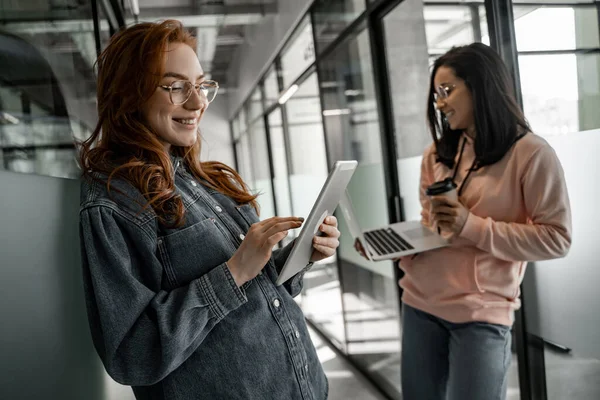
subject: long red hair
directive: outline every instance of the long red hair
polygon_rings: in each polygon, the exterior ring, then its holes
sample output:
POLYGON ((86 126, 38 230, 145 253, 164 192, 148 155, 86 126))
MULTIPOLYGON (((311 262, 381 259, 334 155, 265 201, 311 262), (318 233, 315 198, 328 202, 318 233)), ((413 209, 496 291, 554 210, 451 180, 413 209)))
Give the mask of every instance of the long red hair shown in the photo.
MULTIPOLYGON (((185 211, 182 199, 175 191, 174 170, 170 157, 158 137, 145 122, 141 112, 142 107, 154 93, 164 73, 164 58, 169 43, 185 43, 196 51, 196 39, 176 20, 167 20, 161 23, 140 23, 123 30, 115 35, 97 60, 98 79, 97 90, 99 120, 91 137, 80 143, 79 161, 85 178, 93 179, 94 172, 108 175, 107 187, 110 193, 110 180, 117 177, 127 180, 141 192, 155 212, 161 222, 168 225, 181 226, 184 220, 185 211)), ((236 171, 221 162, 200 162, 201 142, 200 137, 192 147, 171 146, 172 153, 183 158, 188 169, 196 178, 204 180, 214 189, 243 204, 249 203, 258 211, 255 195, 251 194, 247 186, 236 171)))

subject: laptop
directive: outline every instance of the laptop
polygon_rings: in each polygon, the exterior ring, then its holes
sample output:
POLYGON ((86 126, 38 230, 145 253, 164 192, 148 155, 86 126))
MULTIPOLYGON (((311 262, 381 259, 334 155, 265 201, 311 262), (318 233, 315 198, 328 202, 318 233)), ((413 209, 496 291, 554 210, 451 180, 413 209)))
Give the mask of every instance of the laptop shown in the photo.
POLYGON ((346 192, 346 188, 352 177, 356 169, 358 164, 356 160, 349 160, 347 161, 337 161, 328 176, 310 212, 308 217, 303 224, 301 230, 285 263, 276 281, 277 286, 282 284, 303 270, 309 262, 313 251, 313 236, 322 234, 318 229, 328 215, 332 215, 346 192))
POLYGON ((345 195, 340 199, 339 207, 346 221, 351 234, 360 245, 364 251, 366 257, 370 260, 375 261, 395 259, 401 257, 443 247, 448 246, 449 242, 438 234, 423 226, 420 221, 410 221, 395 223, 381 228, 363 231, 358 224, 349 195, 346 190, 345 195))

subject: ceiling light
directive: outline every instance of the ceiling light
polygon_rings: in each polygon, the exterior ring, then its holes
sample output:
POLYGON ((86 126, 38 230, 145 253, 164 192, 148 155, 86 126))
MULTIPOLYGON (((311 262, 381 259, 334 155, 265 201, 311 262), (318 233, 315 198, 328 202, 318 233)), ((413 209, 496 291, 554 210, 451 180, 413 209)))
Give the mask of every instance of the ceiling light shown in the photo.
POLYGON ((325 110, 321 113, 323 113, 323 116, 330 116, 349 115, 351 112, 352 111, 348 108, 344 108, 346 109, 335 109, 325 110))
POLYGON ((299 88, 299 87, 296 83, 289 88, 279 97, 278 102, 278 103, 282 105, 286 103, 296 92, 299 88))

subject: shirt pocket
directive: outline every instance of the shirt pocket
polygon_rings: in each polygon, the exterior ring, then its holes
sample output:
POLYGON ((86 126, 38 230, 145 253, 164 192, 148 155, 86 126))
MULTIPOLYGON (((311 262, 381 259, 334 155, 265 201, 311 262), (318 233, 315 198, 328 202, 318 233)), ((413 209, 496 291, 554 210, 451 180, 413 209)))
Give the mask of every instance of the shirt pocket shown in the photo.
POLYGON ((245 205, 239 205, 235 207, 238 212, 244 220, 248 225, 248 229, 252 224, 259 222, 261 222, 260 221, 256 212, 256 211, 252 205, 248 204, 243 204, 245 205))
POLYGON ((172 287, 177 287, 185 285, 202 276, 229 259, 235 250, 229 243, 227 239, 217 225, 217 221, 213 218, 208 218, 170 234, 158 238, 158 255, 165 269, 165 273, 172 287))

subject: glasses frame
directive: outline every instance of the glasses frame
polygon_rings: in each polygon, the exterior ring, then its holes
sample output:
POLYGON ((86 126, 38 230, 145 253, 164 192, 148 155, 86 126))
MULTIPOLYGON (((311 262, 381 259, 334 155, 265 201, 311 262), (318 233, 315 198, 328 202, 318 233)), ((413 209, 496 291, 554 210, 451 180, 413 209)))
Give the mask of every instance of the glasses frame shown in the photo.
POLYGON ((216 98, 218 92, 219 86, 218 82, 213 80, 206 80, 200 83, 195 84, 187 80, 177 80, 168 85, 159 85, 159 87, 165 90, 169 90, 169 99, 173 105, 180 105, 184 104, 188 101, 191 96, 193 90, 195 90, 198 94, 203 96, 207 99, 209 104, 216 98), (190 87, 190 88, 184 101, 180 102, 175 102, 172 97, 173 85, 178 82, 184 82, 184 87, 190 87), (204 86, 208 86, 215 90, 214 96, 210 99, 200 90, 204 86))
POLYGON ((452 92, 456 87, 456 85, 454 84, 446 84, 444 85, 440 85, 436 87, 434 93, 433 92, 434 102, 436 102, 437 103, 439 99, 446 100, 452 92))

